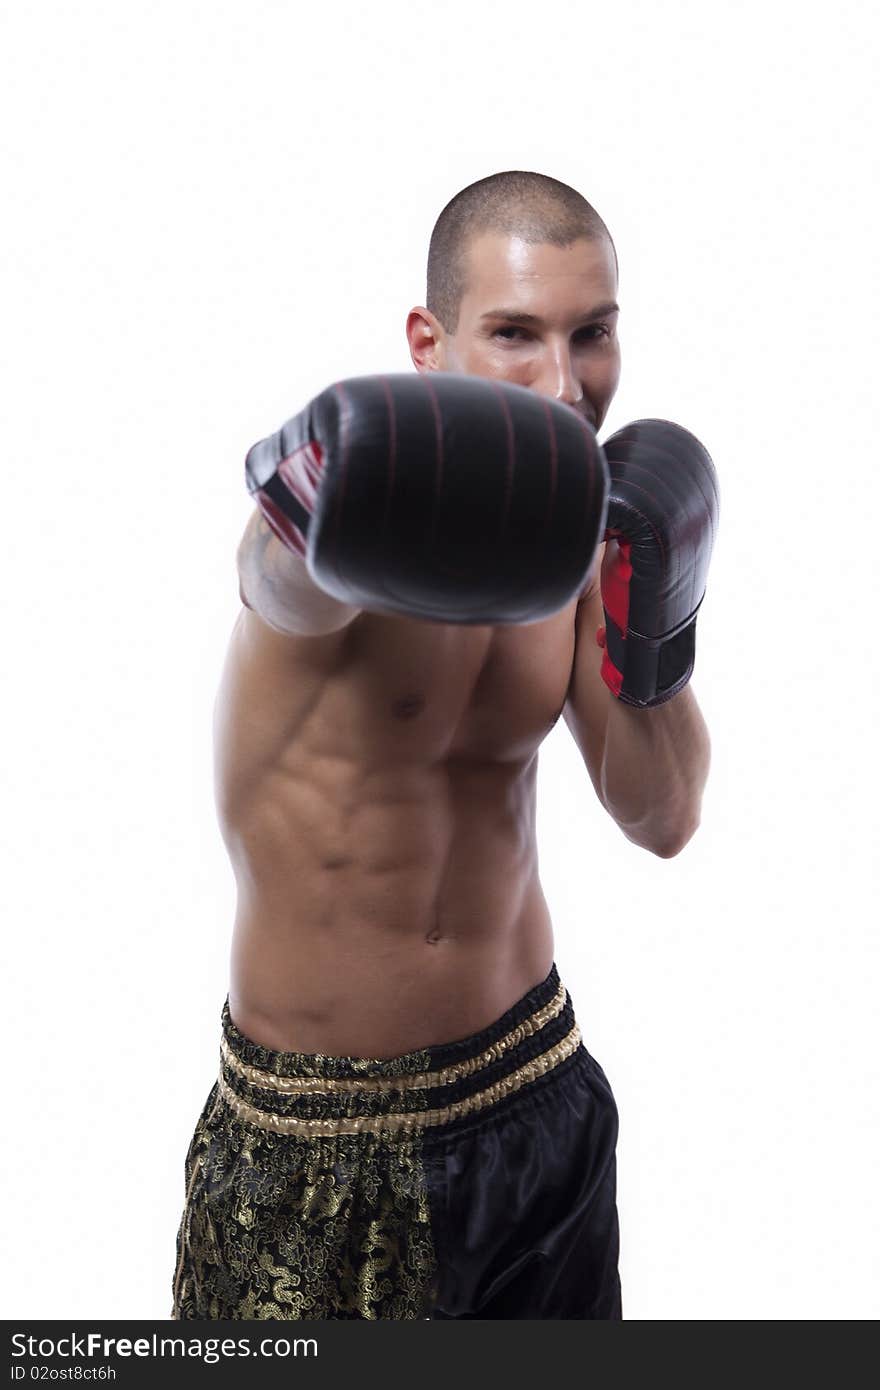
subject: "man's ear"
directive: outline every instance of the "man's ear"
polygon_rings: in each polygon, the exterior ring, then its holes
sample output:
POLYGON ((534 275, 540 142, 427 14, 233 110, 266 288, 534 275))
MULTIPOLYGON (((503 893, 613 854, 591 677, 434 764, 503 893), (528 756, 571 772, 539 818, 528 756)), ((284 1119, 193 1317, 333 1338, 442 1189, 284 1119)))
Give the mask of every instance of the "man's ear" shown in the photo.
POLYGON ((433 314, 425 306, 415 306, 408 314, 406 324, 406 333, 412 361, 417 371, 424 372, 443 369, 445 365, 445 346, 443 329, 433 314))

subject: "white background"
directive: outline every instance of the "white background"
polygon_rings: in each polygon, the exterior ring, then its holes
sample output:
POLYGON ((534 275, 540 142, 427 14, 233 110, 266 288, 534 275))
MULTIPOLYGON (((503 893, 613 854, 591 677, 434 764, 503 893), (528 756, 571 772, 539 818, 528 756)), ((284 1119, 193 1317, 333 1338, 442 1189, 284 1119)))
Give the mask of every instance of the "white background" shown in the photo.
POLYGON ((713 759, 700 830, 680 856, 664 862, 630 844, 599 806, 572 739, 561 722, 542 751, 539 819, 542 874, 557 930, 556 956, 590 1049, 608 1072, 620 1109, 619 1175, 624 1313, 628 1319, 866 1319, 878 1316, 876 797, 877 232, 868 201, 876 177, 878 48, 870 3, 738 3, 399 3, 304 6, 289 0, 162 0, 125 4, 10 4, 2 19, 4 495, 2 694, 4 993, 5 1317, 167 1317, 186 1148, 215 1074, 235 891, 212 805, 211 707, 238 599, 234 552, 252 509, 243 482, 243 454, 332 380, 373 371, 410 371, 404 317, 423 297, 427 241, 440 208, 467 183, 504 168, 536 169, 575 185, 606 218, 619 251, 623 381, 603 434, 642 414, 678 419, 707 443, 722 479, 722 523, 699 625, 694 690, 712 733, 713 759))

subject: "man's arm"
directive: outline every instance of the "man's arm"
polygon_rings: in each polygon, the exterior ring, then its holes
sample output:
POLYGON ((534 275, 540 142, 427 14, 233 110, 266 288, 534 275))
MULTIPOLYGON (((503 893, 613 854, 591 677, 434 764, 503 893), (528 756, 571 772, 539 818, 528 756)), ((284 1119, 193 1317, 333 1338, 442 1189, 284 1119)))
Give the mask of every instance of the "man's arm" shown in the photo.
POLYGON ((661 705, 643 710, 628 705, 614 697, 600 674, 603 653, 596 640, 596 630, 606 625, 597 568, 593 584, 577 605, 575 624, 575 653, 564 717, 580 750, 599 799, 628 839, 662 858, 674 857, 686 845, 699 825, 701 801, 710 763, 710 738, 690 685, 661 705))
POLYGON ((294 636, 318 636, 335 632, 348 625, 362 610, 339 601, 327 594, 314 583, 302 557, 284 545, 273 532, 260 510, 256 509, 244 533, 237 552, 240 596, 243 603, 275 630, 294 636))

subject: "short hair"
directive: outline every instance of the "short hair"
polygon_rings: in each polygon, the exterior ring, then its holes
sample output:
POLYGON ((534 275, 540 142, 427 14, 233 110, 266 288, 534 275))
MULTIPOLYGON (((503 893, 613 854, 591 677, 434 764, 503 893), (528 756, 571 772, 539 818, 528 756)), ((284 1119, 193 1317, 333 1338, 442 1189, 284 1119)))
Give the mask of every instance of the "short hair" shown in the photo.
POLYGON ((467 286, 467 251, 473 237, 485 232, 518 237, 531 244, 547 243, 564 248, 580 237, 592 240, 607 238, 618 261, 612 238, 602 218, 579 192, 552 177, 529 171, 505 171, 488 176, 464 188, 441 211, 432 233, 428 251, 426 305, 450 335, 456 331, 461 301, 467 286))

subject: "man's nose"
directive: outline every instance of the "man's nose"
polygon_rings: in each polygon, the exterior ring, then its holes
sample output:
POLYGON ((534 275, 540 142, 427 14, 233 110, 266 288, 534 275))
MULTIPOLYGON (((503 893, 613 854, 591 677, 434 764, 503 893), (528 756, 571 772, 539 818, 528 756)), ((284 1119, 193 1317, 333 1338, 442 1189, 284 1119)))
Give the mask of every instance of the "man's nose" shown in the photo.
POLYGON ((566 342, 549 345, 536 386, 540 393, 565 404, 576 405, 583 399, 583 387, 574 367, 573 355, 569 344, 566 342))

